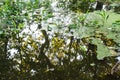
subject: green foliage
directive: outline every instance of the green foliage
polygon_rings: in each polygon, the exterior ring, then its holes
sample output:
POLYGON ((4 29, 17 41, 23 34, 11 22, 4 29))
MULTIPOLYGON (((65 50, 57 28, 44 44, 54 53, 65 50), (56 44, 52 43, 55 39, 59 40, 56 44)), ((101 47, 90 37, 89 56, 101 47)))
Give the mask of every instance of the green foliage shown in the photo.
MULTIPOLYGON (((120 47, 120 41, 119 43, 120 38, 119 34, 120 28, 119 30, 120 20, 114 20, 113 22, 109 22, 111 18, 111 14, 104 11, 100 11, 92 13, 81 13, 88 11, 88 6, 89 2, 93 2, 95 0, 70 0, 70 4, 68 4, 71 10, 81 10, 76 12, 72 17, 73 22, 67 25, 60 26, 63 24, 58 24, 54 22, 49 24, 50 25, 46 26, 52 28, 48 30, 44 30, 45 26, 42 26, 42 21, 46 23, 43 24, 47 24, 47 20, 54 17, 53 12, 51 6, 51 0, 29 0, 28 2, 24 2, 21 0, 17 0, 15 3, 14 0, 6 0, 2 6, 0 6, 0 79, 3 80, 59 80, 80 80, 78 79, 85 80, 120 80, 120 71, 112 71, 115 73, 111 75, 111 70, 116 62, 115 58, 113 55, 114 50, 111 51, 110 47, 115 48, 115 49, 120 47), (37 29, 34 31, 31 30, 35 28, 34 24, 31 29, 31 25, 35 23, 38 24, 38 27, 43 27, 43 29, 37 29), (24 28, 26 31, 26 23, 30 28, 31 32, 24 32, 24 28), (52 29, 55 26, 51 26, 51 24, 56 26, 58 31, 53 32, 52 29), (68 30, 64 30, 64 26, 68 28, 68 30), (43 8, 43 10, 39 10, 39 8, 43 8), (71 35, 65 35, 69 33, 71 35), (12 54, 11 50, 14 51, 12 54)), ((65 5, 60 3, 57 7, 66 7, 65 5)), ((64 3, 64 0, 58 0, 64 3)))
POLYGON ((92 42, 93 42, 93 44, 97 45, 97 58, 100 60, 111 55, 107 47, 103 44, 101 40, 97 39, 94 38, 92 42))
POLYGON ((81 12, 85 12, 89 11, 89 6, 90 2, 96 1, 94 0, 70 0, 70 3, 68 7, 72 10, 74 11, 78 11, 77 10, 81 12))

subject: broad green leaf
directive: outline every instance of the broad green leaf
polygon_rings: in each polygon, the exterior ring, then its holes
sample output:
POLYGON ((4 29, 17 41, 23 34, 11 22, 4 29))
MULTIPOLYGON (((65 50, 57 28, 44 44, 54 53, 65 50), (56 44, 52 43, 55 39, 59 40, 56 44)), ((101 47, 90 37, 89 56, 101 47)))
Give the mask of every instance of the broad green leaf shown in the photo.
POLYGON ((120 34, 118 34, 117 36, 116 34, 116 39, 113 40, 119 45, 120 43, 120 34))
POLYGON ((103 44, 102 40, 98 39, 93 38, 95 39, 92 40, 93 44, 97 45, 97 59, 100 60, 101 60, 106 57, 111 56, 111 55, 108 48, 103 44))
POLYGON ((107 38, 116 39, 116 33, 110 32, 108 32, 110 33, 106 35, 107 38))
POLYGON ((98 44, 97 47, 97 57, 100 61, 101 60, 106 57, 111 56, 111 55, 108 48, 104 45, 102 44, 98 44))

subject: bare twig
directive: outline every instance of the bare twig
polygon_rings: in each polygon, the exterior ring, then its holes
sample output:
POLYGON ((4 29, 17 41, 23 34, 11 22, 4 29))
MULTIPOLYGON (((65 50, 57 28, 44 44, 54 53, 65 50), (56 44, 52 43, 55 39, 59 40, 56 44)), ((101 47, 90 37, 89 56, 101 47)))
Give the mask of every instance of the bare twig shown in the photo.
POLYGON ((111 70, 111 74, 112 74, 117 71, 119 64, 120 66, 120 61, 117 61, 117 62, 113 67, 111 70))

